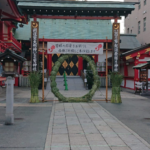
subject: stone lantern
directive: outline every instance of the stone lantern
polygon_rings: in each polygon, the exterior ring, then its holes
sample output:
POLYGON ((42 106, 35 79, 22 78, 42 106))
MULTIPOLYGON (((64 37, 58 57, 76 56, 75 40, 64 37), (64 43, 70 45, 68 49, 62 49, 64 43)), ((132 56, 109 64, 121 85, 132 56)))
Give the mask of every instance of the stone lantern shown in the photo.
POLYGON ((14 115, 13 111, 14 95, 14 77, 17 72, 18 64, 20 61, 21 63, 26 60, 26 59, 17 54, 13 51, 9 49, 5 49, 7 50, 5 52, 0 54, 0 62, 1 62, 3 66, 3 70, 2 75, 5 77, 7 77, 6 84, 6 118, 5 123, 6 125, 10 125, 14 123, 14 115))
POLYGON ((6 49, 6 51, 4 53, 0 54, 0 60, 2 64, 3 68, 3 70, 2 75, 6 77, 10 76, 13 77, 14 77, 17 72, 18 64, 19 62, 23 63, 22 62, 26 60, 26 59, 21 56, 17 54, 13 51, 9 49, 6 49))

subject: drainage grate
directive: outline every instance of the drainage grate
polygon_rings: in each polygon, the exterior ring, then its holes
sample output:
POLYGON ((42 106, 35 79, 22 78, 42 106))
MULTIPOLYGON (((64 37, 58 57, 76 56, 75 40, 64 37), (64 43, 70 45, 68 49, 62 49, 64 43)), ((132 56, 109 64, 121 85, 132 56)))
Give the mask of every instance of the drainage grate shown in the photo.
POLYGON ((14 120, 23 120, 23 118, 14 118, 14 120))

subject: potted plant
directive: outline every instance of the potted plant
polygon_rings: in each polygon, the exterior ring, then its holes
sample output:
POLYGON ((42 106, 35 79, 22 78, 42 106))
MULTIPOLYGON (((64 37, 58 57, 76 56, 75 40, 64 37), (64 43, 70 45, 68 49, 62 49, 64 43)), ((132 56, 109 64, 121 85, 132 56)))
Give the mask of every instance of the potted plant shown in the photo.
POLYGON ((86 75, 88 87, 88 89, 91 89, 93 84, 93 73, 89 65, 87 68, 87 70, 86 75))
POLYGON ((29 76, 30 85, 31 89, 31 97, 30 102, 33 103, 38 103, 39 101, 38 91, 38 87, 40 83, 41 77, 41 73, 37 72, 31 72, 29 76))
POLYGON ((111 103, 122 103, 121 99, 120 90, 120 86, 123 80, 123 75, 122 75, 117 72, 112 72, 110 75, 110 77, 112 85, 112 90, 111 103))

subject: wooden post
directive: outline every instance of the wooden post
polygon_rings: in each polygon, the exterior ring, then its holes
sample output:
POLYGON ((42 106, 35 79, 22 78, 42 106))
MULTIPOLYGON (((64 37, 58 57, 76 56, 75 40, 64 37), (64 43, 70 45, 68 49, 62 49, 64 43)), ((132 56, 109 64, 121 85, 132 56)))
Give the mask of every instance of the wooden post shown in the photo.
POLYGON ((148 92, 148 68, 146 68, 146 92, 148 92))
POLYGON ((108 45, 107 36, 106 38, 106 102, 108 102, 108 61, 107 59, 108 55, 107 57, 108 49, 108 45))
POLYGON ((42 54, 42 102, 44 102, 44 35, 43 37, 43 41, 42 54))

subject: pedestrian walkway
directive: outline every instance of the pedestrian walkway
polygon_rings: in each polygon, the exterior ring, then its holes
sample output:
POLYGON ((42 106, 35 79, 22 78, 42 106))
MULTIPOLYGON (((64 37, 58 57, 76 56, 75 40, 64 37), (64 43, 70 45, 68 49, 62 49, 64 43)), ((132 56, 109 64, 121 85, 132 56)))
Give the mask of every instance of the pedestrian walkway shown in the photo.
POLYGON ((55 102, 53 106, 52 112, 50 120, 45 147, 45 150, 150 150, 150 146, 141 138, 135 133, 128 128, 108 112, 101 106, 95 102, 93 103, 59 103, 55 102))

